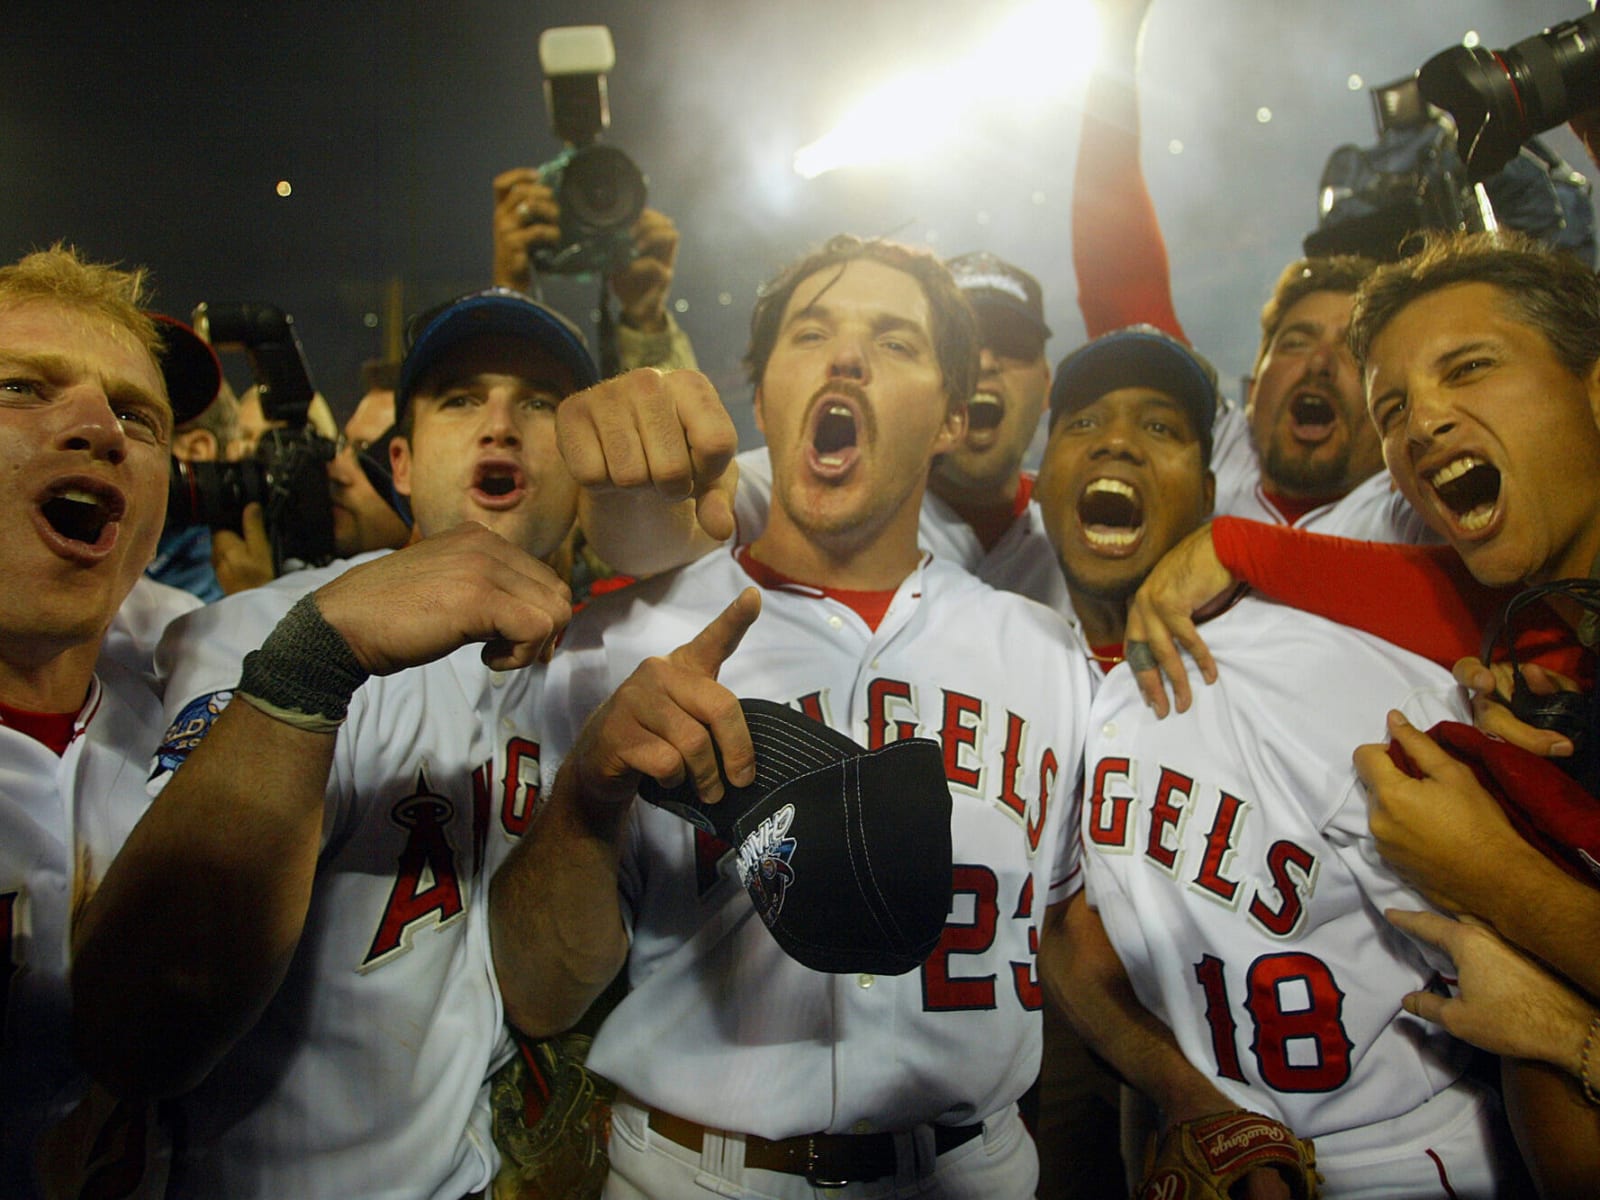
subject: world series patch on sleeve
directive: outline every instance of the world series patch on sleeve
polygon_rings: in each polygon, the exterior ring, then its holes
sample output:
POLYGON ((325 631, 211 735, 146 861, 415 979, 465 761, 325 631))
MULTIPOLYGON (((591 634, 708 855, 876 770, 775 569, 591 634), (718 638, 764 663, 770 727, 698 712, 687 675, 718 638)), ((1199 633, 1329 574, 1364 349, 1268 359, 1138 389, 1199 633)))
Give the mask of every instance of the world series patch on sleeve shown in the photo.
POLYGON ((1315 1152, 1311 1140, 1298 1138, 1286 1126, 1264 1115, 1240 1109, 1226 1111, 1174 1125, 1162 1136, 1151 1170, 1139 1192, 1140 1200, 1229 1200, 1231 1188, 1256 1168, 1276 1169, 1289 1186, 1293 1200, 1317 1200, 1320 1177, 1315 1168, 1315 1152))

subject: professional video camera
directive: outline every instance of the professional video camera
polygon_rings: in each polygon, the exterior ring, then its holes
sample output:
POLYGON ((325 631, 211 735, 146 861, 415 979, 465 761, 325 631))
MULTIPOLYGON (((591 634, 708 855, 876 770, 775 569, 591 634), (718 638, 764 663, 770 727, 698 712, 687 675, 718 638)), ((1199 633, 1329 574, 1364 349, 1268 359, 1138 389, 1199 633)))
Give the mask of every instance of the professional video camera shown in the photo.
POLYGON ((242 350, 249 359, 265 419, 283 425, 266 431, 251 459, 239 462, 204 462, 172 461, 167 520, 168 527, 199 525, 240 530, 245 504, 260 502, 277 572, 281 573, 291 560, 306 565, 326 564, 335 554, 326 466, 337 446, 308 425, 307 414, 314 392, 291 316, 271 305, 248 303, 197 305, 192 324, 217 350, 242 350))
POLYGON ((1504 167, 1533 135, 1563 123, 1577 113, 1600 104, 1600 13, 1590 13, 1551 27, 1504 50, 1493 51, 1477 46, 1454 46, 1430 58, 1416 74, 1422 98, 1450 114, 1458 131, 1458 142, 1469 180, 1482 180, 1504 167))
POLYGON ((1594 218, 1588 181, 1536 138, 1514 147, 1512 157, 1485 179, 1474 178, 1458 151, 1457 127, 1447 114, 1427 101, 1415 76, 1370 88, 1379 139, 1373 147, 1340 146, 1330 155, 1319 186, 1319 226, 1302 241, 1306 255, 1359 254, 1386 262, 1410 250, 1410 238, 1424 229, 1478 231, 1503 226, 1514 228, 1593 264, 1595 255, 1594 218))
POLYGON ((1364 148, 1346 144, 1335 149, 1325 166, 1319 188, 1319 225, 1302 243, 1306 255, 1360 254, 1384 261, 1398 258, 1406 239, 1423 229, 1480 230, 1493 227, 1494 213, 1485 193, 1469 182, 1455 146, 1455 129, 1426 106, 1413 79, 1407 78, 1370 89, 1379 138, 1376 145, 1364 148))
POLYGON ((539 49, 546 99, 555 131, 567 145, 563 152, 538 168, 541 181, 555 192, 560 209, 561 245, 534 250, 531 261, 539 272, 573 274, 609 270, 626 263, 634 254, 630 230, 646 203, 646 182, 638 167, 621 151, 596 142, 610 123, 605 73, 615 65, 615 50, 606 26, 570 26, 548 29, 540 36, 539 49))

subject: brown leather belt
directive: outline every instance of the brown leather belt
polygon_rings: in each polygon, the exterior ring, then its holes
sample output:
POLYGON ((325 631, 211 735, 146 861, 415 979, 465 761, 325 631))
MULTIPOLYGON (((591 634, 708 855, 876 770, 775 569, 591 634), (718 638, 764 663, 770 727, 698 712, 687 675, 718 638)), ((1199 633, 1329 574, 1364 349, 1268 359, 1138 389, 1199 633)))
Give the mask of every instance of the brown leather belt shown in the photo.
MULTIPOLYGON (((746 1167, 805 1177, 814 1187, 837 1187, 852 1182, 866 1182, 897 1173, 895 1134, 884 1132, 862 1135, 822 1133, 800 1135, 776 1141, 745 1134, 744 1163, 746 1167)), ((684 1148, 699 1153, 703 1146, 707 1127, 650 1107, 647 1111, 649 1128, 684 1148)), ((983 1123, 961 1126, 933 1125, 936 1154, 942 1155, 982 1134, 983 1123)))

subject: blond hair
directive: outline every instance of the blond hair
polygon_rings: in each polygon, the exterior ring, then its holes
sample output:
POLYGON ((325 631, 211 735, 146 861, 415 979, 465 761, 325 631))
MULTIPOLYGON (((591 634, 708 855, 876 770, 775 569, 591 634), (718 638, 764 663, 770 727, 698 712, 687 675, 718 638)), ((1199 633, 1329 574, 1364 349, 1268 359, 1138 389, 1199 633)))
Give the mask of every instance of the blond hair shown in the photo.
POLYGON ((34 251, 12 264, 0 268, 0 310, 32 302, 49 302, 102 318, 125 330, 160 363, 163 344, 152 320, 143 312, 147 275, 142 268, 127 272, 111 265, 84 261, 73 247, 58 242, 46 250, 34 251))

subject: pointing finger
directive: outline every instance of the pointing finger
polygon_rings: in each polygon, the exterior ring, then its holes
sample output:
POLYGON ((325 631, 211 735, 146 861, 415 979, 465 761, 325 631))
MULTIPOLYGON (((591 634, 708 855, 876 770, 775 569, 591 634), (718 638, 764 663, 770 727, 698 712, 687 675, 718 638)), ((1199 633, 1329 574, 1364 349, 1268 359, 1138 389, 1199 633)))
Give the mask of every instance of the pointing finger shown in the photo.
POLYGON ((673 660, 715 678, 722 664, 738 647, 743 637, 760 613, 761 603, 759 590, 748 587, 690 642, 680 647, 669 656, 673 660))

